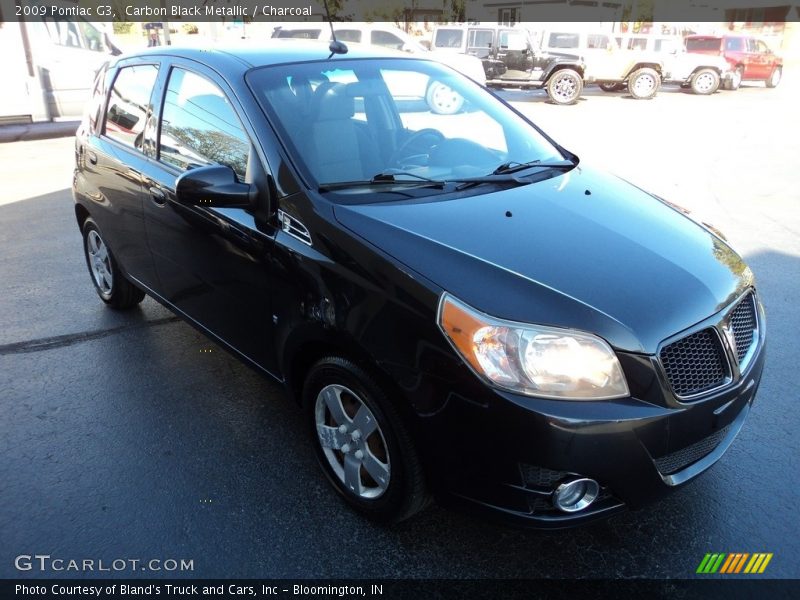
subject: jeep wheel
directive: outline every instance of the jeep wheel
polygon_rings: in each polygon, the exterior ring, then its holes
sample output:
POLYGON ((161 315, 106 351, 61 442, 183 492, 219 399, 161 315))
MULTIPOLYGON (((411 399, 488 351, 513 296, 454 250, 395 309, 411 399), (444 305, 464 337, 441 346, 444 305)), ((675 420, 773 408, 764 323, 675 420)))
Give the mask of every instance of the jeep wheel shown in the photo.
POLYGON ((644 67, 632 72, 628 79, 628 91, 633 98, 638 99, 649 99, 655 96, 661 84, 661 80, 658 72, 653 69, 648 67, 644 67))
POLYGON ((708 95, 712 94, 718 90, 720 83, 720 76, 714 69, 708 68, 698 70, 692 77, 690 83, 693 93, 700 95, 708 95))
POLYGON ((782 67, 775 67, 772 72, 769 78, 766 82, 766 87, 770 88, 774 88, 780 83, 782 76, 782 67))
POLYGON ((738 90, 741 84, 743 77, 743 71, 742 67, 737 67, 734 71, 732 75, 727 81, 724 89, 732 91, 738 90))
POLYGON ((547 84, 547 92, 550 99, 555 103, 562 105, 574 104, 578 100, 583 88, 583 80, 579 73, 571 69, 561 69, 552 75, 547 84))
POLYGON ((463 97, 448 86, 438 81, 433 81, 427 88, 425 99, 431 111, 437 114, 449 115, 458 113, 462 108, 464 101, 463 97))

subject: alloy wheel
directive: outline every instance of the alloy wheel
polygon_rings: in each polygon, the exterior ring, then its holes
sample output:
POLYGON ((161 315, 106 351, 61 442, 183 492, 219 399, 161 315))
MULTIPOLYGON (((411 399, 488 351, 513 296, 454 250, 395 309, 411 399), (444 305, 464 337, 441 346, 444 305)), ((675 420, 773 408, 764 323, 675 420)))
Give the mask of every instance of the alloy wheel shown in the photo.
POLYGON ((318 439, 324 454, 333 472, 349 492, 360 499, 372 500, 382 496, 389 486, 391 475, 391 464, 386 440, 373 413, 361 398, 349 388, 338 384, 330 384, 320 389, 315 402, 315 417, 318 439))
POLYGON ((104 297, 110 297, 112 290, 114 281, 113 272, 110 255, 106 246, 99 234, 96 230, 90 230, 86 238, 86 249, 93 278, 99 290, 104 297))

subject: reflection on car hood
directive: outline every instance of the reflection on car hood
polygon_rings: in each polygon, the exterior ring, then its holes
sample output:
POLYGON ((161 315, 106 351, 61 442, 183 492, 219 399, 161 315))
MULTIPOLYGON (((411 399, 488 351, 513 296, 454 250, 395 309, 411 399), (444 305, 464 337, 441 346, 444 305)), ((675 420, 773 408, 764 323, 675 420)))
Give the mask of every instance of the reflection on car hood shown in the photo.
POLYGON ((634 352, 655 353, 660 341, 708 317, 730 303, 753 279, 744 262, 721 239, 650 195, 615 177, 581 167, 543 182, 473 196, 412 202, 335 206, 336 217, 341 224, 449 292, 485 312, 501 318, 588 330, 603 336, 618 349, 634 352))

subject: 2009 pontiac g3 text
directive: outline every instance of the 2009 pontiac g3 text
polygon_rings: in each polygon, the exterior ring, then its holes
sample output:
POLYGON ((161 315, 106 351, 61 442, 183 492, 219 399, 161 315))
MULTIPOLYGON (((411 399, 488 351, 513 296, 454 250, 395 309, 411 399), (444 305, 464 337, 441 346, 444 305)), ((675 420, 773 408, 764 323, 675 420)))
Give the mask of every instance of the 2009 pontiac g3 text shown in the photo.
POLYGON ((194 559, 154 558, 150 559, 130 558, 117 558, 109 560, 89 558, 83 558, 79 559, 71 558, 53 557, 48 554, 23 554, 16 556, 14 566, 19 571, 60 572, 112 572, 135 571, 152 571, 183 572, 194 571, 194 559))

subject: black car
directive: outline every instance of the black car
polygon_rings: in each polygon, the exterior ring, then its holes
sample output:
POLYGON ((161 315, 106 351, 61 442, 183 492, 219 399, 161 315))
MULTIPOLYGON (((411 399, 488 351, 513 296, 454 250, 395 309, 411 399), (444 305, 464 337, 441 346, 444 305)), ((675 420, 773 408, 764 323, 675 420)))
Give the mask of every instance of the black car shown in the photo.
POLYGON ((432 48, 440 53, 447 52, 459 52, 481 58, 486 76, 486 86, 500 88, 544 88, 552 102, 559 104, 575 104, 583 91, 585 64, 581 56, 565 53, 545 52, 534 43, 528 31, 521 27, 482 23, 465 25, 445 25, 437 27, 433 33, 432 48))
POLYGON ((764 364, 764 318, 751 271, 725 241, 669 204, 625 182, 585 166, 501 99, 439 63, 387 52, 379 57, 364 49, 331 55, 325 43, 293 42, 231 51, 160 48, 118 60, 100 73, 76 142, 75 211, 92 280, 102 300, 115 309, 132 308, 148 294, 256 369, 279 381, 303 409, 309 438, 325 475, 348 503, 376 519, 394 522, 421 510, 432 496, 540 527, 564 527, 639 506, 700 474, 720 458, 738 433, 752 405, 764 364), (408 98, 407 90, 434 79, 464 97, 465 111, 443 116, 408 98))

